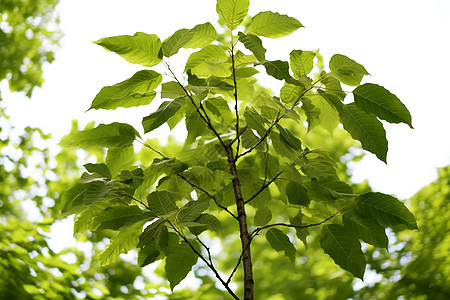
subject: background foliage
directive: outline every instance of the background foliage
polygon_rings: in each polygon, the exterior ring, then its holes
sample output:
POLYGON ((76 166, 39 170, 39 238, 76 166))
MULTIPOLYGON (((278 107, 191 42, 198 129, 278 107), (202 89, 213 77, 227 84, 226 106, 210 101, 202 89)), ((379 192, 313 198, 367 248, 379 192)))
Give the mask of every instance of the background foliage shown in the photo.
MULTIPOLYGON (((56 160, 50 157, 46 148, 39 141, 47 137, 38 130, 30 128, 24 133, 14 135, 2 125, 2 152, 1 200, 2 220, 0 231, 2 255, 1 266, 3 274, 7 274, 0 283, 0 291, 11 297, 22 297, 32 299, 54 299, 56 291, 49 286, 54 283, 58 293, 63 299, 76 297, 101 298, 108 294, 111 298, 148 296, 148 293, 164 295, 170 298, 203 299, 216 299, 221 295, 226 299, 227 294, 216 288, 202 266, 194 269, 197 276, 203 283, 198 290, 184 289, 171 293, 166 282, 160 285, 147 283, 144 290, 135 288, 130 278, 135 277, 139 278, 140 268, 121 260, 103 269, 99 269, 95 260, 91 260, 92 253, 85 254, 74 248, 58 254, 49 249, 44 233, 57 215, 58 210, 50 199, 60 199, 63 190, 67 190, 81 170, 81 164, 72 151, 63 150, 56 160), (33 201, 46 219, 39 223, 24 222, 26 217, 19 203, 27 199, 33 201), (69 252, 75 253, 76 263, 67 264, 62 257, 69 252), (28 176, 27 169, 35 170, 33 176, 28 176), (11 149, 19 149, 19 154, 13 154, 11 149), (9 278, 21 278, 10 282, 9 278)), ((445 273, 445 243, 439 244, 448 229, 445 220, 430 227, 429 235, 402 232, 400 238, 407 237, 399 243, 403 247, 392 256, 369 247, 365 250, 371 267, 387 279, 395 279, 395 288, 392 282, 384 279, 376 285, 355 292, 352 288, 353 277, 338 268, 330 259, 323 255, 317 242, 317 232, 310 232, 313 242, 308 243, 307 256, 300 241, 296 243, 300 250, 300 265, 292 265, 286 257, 281 256, 266 246, 268 242, 255 240, 253 250, 258 259, 267 263, 257 265, 256 279, 260 284, 258 288, 259 296, 269 299, 295 299, 300 293, 307 299, 345 299, 349 297, 382 297, 409 293, 400 286, 411 288, 419 295, 427 295, 427 288, 432 288, 434 299, 444 299, 448 294, 448 285, 443 278, 445 273), (424 264, 416 264, 404 273, 405 280, 396 281, 399 273, 411 257, 425 257, 437 272, 412 272, 417 280, 408 280, 407 273, 424 264), (419 245, 433 235, 435 236, 428 245, 435 250, 421 256, 426 249, 419 245), (278 281, 275 290, 272 282, 275 269, 278 281), (393 260, 388 267, 381 267, 389 258, 393 260), (397 252, 402 254, 396 257, 397 252)), ((349 136, 341 131, 334 131, 332 140, 329 134, 318 127, 307 134, 302 141, 306 145, 312 144, 328 151, 334 160, 346 162, 359 159, 349 147, 355 146, 349 136)), ((429 191, 411 200, 411 206, 421 230, 426 218, 415 210, 414 201, 422 200, 421 209, 429 202, 422 202, 428 196, 438 199, 433 193, 441 194, 449 180, 440 179, 437 183, 424 190, 429 191)), ((102 247, 102 241, 111 236, 111 232, 78 234, 80 240, 91 240, 97 253, 102 247)), ((157 141, 146 141, 168 155, 175 156, 174 146, 180 146, 175 143, 164 146, 158 145, 157 141)), ((135 161, 148 162, 158 156, 144 148, 135 157, 135 161)), ((230 270, 234 267, 231 256, 215 255, 221 267, 230 270)), ((223 214, 218 216, 222 223, 222 235, 233 230, 223 214)), ((344 181, 348 180, 345 164, 339 164, 339 178, 344 181)), ((368 186, 352 186, 356 194, 369 191, 368 186)), ((91 154, 101 160, 105 156, 102 151, 90 149, 91 154)), ((432 205, 426 213, 439 215, 439 205, 432 205)), ((239 239, 229 239, 226 244, 238 248, 239 239)), ((440 178, 448 178, 448 170, 442 170, 440 178)), ((164 278, 162 266, 155 272, 164 278)), ((2 122, 7 124, 7 117, 3 116, 2 122)), ((212 240, 216 233, 210 232, 212 240)), ((294 133, 296 128, 288 128, 294 133)))

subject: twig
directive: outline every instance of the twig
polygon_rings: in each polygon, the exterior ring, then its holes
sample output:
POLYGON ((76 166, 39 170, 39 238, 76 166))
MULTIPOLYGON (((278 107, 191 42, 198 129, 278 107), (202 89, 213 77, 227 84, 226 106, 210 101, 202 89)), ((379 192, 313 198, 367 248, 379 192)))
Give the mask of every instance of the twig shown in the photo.
POLYGON ((215 197, 208 192, 204 189, 196 185, 191 182, 181 174, 178 174, 178 176, 188 183, 190 186, 199 190, 206 194, 207 196, 214 200, 215 204, 220 208, 224 210, 231 215, 234 219, 238 220, 238 217, 236 216, 224 206, 220 205, 215 197))
POLYGON ((284 115, 285 114, 281 115, 281 114, 279 111, 276 119, 275 119, 265 133, 255 145, 250 148, 246 151, 236 156, 236 160, 237 159, 251 152, 263 142, 268 136, 272 130, 273 128, 284 115))
POLYGON ((161 156, 163 158, 167 158, 166 156, 159 151, 155 149, 148 144, 143 141, 137 141, 139 142, 145 147, 149 148, 150 149, 161 156))
POLYGON ((238 98, 237 85, 235 69, 234 48, 234 44, 232 44, 231 53, 232 66, 232 70, 234 89, 235 110, 236 120, 236 126, 235 124, 236 131, 236 135, 237 143, 236 150, 235 159, 237 159, 239 152, 240 143, 239 124, 238 102, 238 98))
POLYGON ((234 299, 239 300, 240 300, 234 292, 230 288, 228 283, 223 280, 218 272, 212 264, 198 251, 195 248, 184 235, 184 234, 177 229, 169 220, 166 220, 175 232, 182 238, 184 242, 188 244, 188 245, 197 256, 208 266, 215 275, 216 277, 222 284, 228 292, 234 299))
POLYGON ((263 184, 261 188, 252 196, 244 202, 246 204, 255 198, 266 188, 278 178, 282 173, 282 171, 280 171, 273 179, 268 182, 263 184))
POLYGON ((200 103, 199 107, 196 105, 194 100, 191 95, 181 83, 173 72, 168 64, 164 62, 165 65, 169 71, 170 71, 174 78, 190 100, 192 104, 196 110, 199 115, 204 121, 218 139, 222 146, 225 148, 226 146, 220 135, 215 129, 212 125, 211 121, 205 111, 201 103, 200 103), (204 115, 202 114, 201 110, 203 111, 204 115))
POLYGON ((302 229, 317 226, 322 224, 331 219, 341 212, 344 209, 353 203, 355 201, 352 201, 327 218, 319 222, 305 225, 296 225, 284 223, 279 223, 269 224, 258 228, 253 231, 250 235, 250 239, 252 240, 261 230, 277 226, 281 226, 293 228, 302 229))

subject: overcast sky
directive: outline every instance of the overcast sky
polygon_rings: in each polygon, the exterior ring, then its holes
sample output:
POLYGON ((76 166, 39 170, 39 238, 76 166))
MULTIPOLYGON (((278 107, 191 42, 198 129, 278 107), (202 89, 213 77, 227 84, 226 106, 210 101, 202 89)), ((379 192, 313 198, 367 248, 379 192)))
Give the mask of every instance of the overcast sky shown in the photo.
MULTIPOLYGON (((327 62, 334 53, 343 54, 362 64, 372 76, 364 81, 380 84, 398 96, 411 112, 414 130, 405 125, 385 125, 389 142, 388 166, 370 154, 354 167, 354 180, 359 181, 367 178, 374 189, 406 199, 436 178, 436 168, 450 164, 450 144, 448 134, 450 127, 450 109, 448 88, 450 83, 450 0, 384 0, 380 1, 348 0, 337 1, 333 0, 309 1, 295 0, 252 0, 250 10, 251 16, 262 10, 276 11, 296 18, 305 26, 288 37, 275 40, 264 39, 264 46, 269 49, 269 58, 287 60, 289 52, 294 49, 309 50, 319 49, 327 62)), ((132 123, 142 133, 140 122, 143 116, 148 115, 153 107, 112 111, 85 112, 93 99, 103 86, 117 83, 130 77, 142 67, 130 64, 113 53, 109 53, 91 42, 104 37, 126 34, 131 35, 138 31, 157 34, 162 41, 179 28, 190 28, 200 23, 216 21, 215 0, 193 0, 189 1, 171 0, 160 1, 142 0, 80 0, 74 1, 62 0, 58 7, 64 37, 54 63, 45 67, 45 82, 42 88, 36 90, 31 102, 18 93, 2 93, 12 122, 20 128, 27 125, 42 128, 58 139, 69 131, 71 119, 81 119, 83 123, 93 120, 104 123, 116 121, 132 123)))

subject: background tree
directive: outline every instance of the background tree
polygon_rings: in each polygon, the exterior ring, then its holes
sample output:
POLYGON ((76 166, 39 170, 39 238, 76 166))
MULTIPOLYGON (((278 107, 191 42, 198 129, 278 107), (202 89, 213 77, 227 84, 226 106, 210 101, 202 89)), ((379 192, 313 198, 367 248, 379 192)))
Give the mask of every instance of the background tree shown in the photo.
POLYGON ((34 87, 39 86, 43 83, 42 72, 42 65, 46 62, 51 63, 54 59, 54 54, 60 34, 57 25, 59 21, 57 16, 54 12, 55 7, 60 0, 46 0, 42 1, 24 0, 4 0, 0 4, 0 80, 8 79, 11 91, 23 91, 30 98, 34 87))
MULTIPOLYGON (((184 118, 188 134, 183 146, 168 153, 140 138, 140 134, 128 123, 101 124, 93 129, 73 133, 61 140, 62 146, 108 149, 105 159, 85 165, 86 171, 79 180, 62 198, 62 217, 76 213, 76 231, 112 230, 117 232, 106 249, 98 257, 100 265, 106 265, 116 260, 120 253, 139 248, 138 264, 142 266, 165 258, 165 274, 172 289, 182 281, 199 259, 233 298, 240 299, 230 284, 242 263, 243 291, 244 299, 254 299, 254 268, 251 256, 251 243, 263 235, 274 250, 283 253, 291 262, 296 262, 296 248, 291 240, 296 236, 306 246, 310 228, 321 227, 319 245, 341 267, 359 278, 363 278, 366 262, 359 239, 378 247, 387 247, 388 241, 384 228, 402 225, 410 229, 417 229, 414 217, 398 199, 381 193, 356 194, 338 175, 336 163, 327 152, 306 144, 302 135, 297 135, 288 128, 305 126, 309 132, 319 126, 332 133, 339 123, 367 150, 386 162, 387 142, 381 119, 393 123, 404 123, 412 127, 410 113, 397 97, 379 85, 360 82, 368 73, 363 66, 343 55, 333 55, 328 70, 316 63, 319 73, 313 74, 315 51, 292 50, 289 61, 267 60, 260 36, 277 39, 303 26, 297 19, 269 11, 259 13, 249 20, 245 32, 235 30, 247 15, 249 1, 218 0, 217 6, 218 15, 229 30, 225 40, 217 39, 217 32, 210 23, 200 24, 190 29, 180 29, 162 42, 155 34, 138 33, 101 39, 96 43, 132 62, 149 68, 162 62, 171 81, 162 83, 161 98, 170 98, 142 121, 145 134, 167 123, 171 129, 184 118), (236 251, 235 265, 225 277, 215 265, 208 242, 208 231, 217 232, 231 255, 236 251), (202 48, 189 56, 184 71, 184 81, 172 71, 168 58, 176 54, 182 48, 202 48), (260 70, 285 83, 280 92, 274 97, 270 91, 257 85, 255 75, 260 70), (138 140, 157 156, 150 165, 134 159, 133 142, 138 140), (234 251, 227 238, 239 232, 241 249, 234 251), (227 233, 221 223, 234 223, 235 228, 227 233), (343 102, 347 93, 354 94, 354 103, 343 102), (341 85, 356 86, 351 92, 344 92, 341 85), (222 221, 217 217, 222 214, 228 217, 222 221)), ((117 85, 104 87, 93 101, 90 109, 111 109, 149 104, 156 96, 155 90, 163 80, 162 74, 145 68, 117 85)))

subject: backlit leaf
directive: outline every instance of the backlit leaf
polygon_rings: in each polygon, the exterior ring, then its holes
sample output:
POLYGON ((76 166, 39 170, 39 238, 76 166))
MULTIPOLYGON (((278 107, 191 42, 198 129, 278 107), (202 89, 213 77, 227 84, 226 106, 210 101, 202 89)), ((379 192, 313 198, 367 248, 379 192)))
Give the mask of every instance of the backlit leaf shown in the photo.
POLYGON ((351 86, 355 86, 359 85, 361 81, 364 76, 369 74, 364 67, 351 59, 343 55, 334 54, 331 59, 329 65, 331 72, 343 83, 351 86))
POLYGON ((143 118, 142 123, 145 133, 149 132, 159 127, 169 120, 181 107, 186 101, 184 97, 180 97, 172 101, 165 101, 159 106, 158 110, 148 116, 143 118))
POLYGON ((152 212, 159 216, 163 217, 167 217, 173 213, 178 211, 178 208, 173 200, 173 197, 170 192, 164 191, 155 191, 150 193, 147 197, 148 206, 152 212))
POLYGON ((243 43, 246 48, 251 51, 260 62, 265 61, 265 57, 266 49, 262 46, 262 42, 260 38, 258 36, 251 34, 247 34, 247 35, 241 32, 238 33, 239 37, 239 41, 243 43))
POLYGON ((193 221, 198 224, 197 226, 189 228, 192 233, 196 235, 198 235, 205 230, 209 230, 218 232, 221 231, 221 222, 216 217, 212 215, 207 213, 202 213, 197 219, 193 221))
POLYGON ((345 130, 349 132, 353 138, 361 142, 362 148, 375 154, 378 158, 384 162, 386 162, 386 158, 388 149, 388 143, 386 137, 386 133, 382 124, 373 114, 369 114, 357 108, 355 104, 351 103, 344 106, 340 115, 341 121, 345 130))
POLYGON ((280 95, 281 101, 287 104, 289 103, 293 103, 299 99, 302 94, 302 92, 305 90, 301 87, 296 85, 290 84, 285 82, 284 86, 280 89, 280 95))
POLYGON ((364 216, 357 212, 355 203, 342 211, 342 219, 344 227, 345 227, 353 232, 360 238, 365 242, 373 245, 379 247, 387 248, 388 244, 388 239, 385 232, 385 228, 379 224, 376 220, 370 217, 364 216))
POLYGON ((297 205, 308 206, 310 202, 310 199, 307 191, 303 185, 294 181, 289 181, 287 185, 286 186, 286 195, 288 199, 289 203, 297 205))
POLYGON ((246 32, 249 33, 270 38, 277 38, 285 36, 291 33, 299 28, 304 26, 298 21, 294 18, 274 12, 268 11, 258 13, 258 14, 253 17, 250 24, 247 28, 246 32))
POLYGON ((117 260, 121 253, 126 253, 131 250, 135 247, 138 241, 138 237, 141 232, 144 221, 141 221, 119 231, 117 235, 110 240, 110 244, 99 254, 98 259, 98 263, 99 267, 105 266, 117 260))
POLYGON ((412 129, 411 116, 408 110, 400 100, 393 94, 383 87, 375 84, 368 83, 363 85, 362 85, 353 90, 354 100, 357 107, 366 112, 375 114, 378 117, 391 123, 407 123, 412 129))
POLYGON ((194 36, 182 47, 185 48, 201 48, 206 46, 210 44, 217 38, 217 33, 213 26, 212 27, 211 23, 207 22, 207 23, 197 25, 189 31, 194 33, 194 36))
POLYGON ((175 54, 187 43, 194 37, 194 32, 191 31, 187 29, 182 29, 178 30, 172 35, 165 40, 163 42, 161 48, 164 56, 169 57, 175 54))
POLYGON ((263 226, 269 223, 272 218, 272 214, 270 209, 268 207, 264 206, 265 207, 258 208, 255 214, 254 219, 254 224, 257 226, 263 226))
POLYGON ((216 9, 218 16, 222 18, 226 25, 230 30, 234 30, 237 26, 241 24, 243 20, 247 15, 249 6, 250 4, 249 0, 217 0, 216 9))
POLYGON ((99 226, 97 230, 107 229, 118 230, 128 226, 142 220, 149 221, 153 220, 157 216, 149 211, 144 211, 136 205, 132 206, 124 206, 110 207, 105 210, 100 214, 96 216, 94 220, 99 226))
POLYGON ((292 70, 295 77, 300 78, 300 77, 308 75, 312 70, 314 66, 314 58, 317 54, 311 51, 293 50, 290 54, 290 66, 292 70))
POLYGON ((128 79, 112 86, 103 87, 94 99, 89 109, 114 109, 118 107, 124 107, 126 108, 135 106, 146 105, 152 101, 156 95, 155 89, 162 82, 162 75, 152 70, 143 70, 138 72, 128 79))
POLYGON ((191 201, 182 207, 178 213, 177 218, 179 223, 188 222, 194 221, 196 219, 200 216, 202 212, 206 210, 209 206, 211 202, 207 199, 200 199, 196 201, 191 201))
POLYGON ((385 226, 393 226, 401 224, 406 225, 410 229, 418 229, 416 222, 414 217, 405 205, 395 197, 377 192, 378 193, 368 193, 358 196, 356 200, 358 212, 365 216, 369 216, 375 219, 381 224, 385 226))
POLYGON ((293 262, 295 261, 295 257, 296 251, 295 247, 291 242, 286 234, 280 230, 276 228, 271 228, 267 230, 266 234, 266 238, 267 240, 270 244, 273 249, 277 251, 284 251, 285 255, 293 262))
POLYGON ((64 147, 69 147, 69 146, 81 148, 84 147, 101 147, 114 148, 127 146, 132 144, 132 143, 139 135, 135 129, 129 124, 115 122, 110 124, 101 124, 97 127, 83 131, 79 131, 66 136, 61 140, 60 145, 64 147))
MULTIPOLYGON (((179 284, 187 275, 191 271, 192 267, 197 263, 198 257, 193 251, 187 243, 181 243, 167 256, 166 261, 165 269, 167 278, 170 283, 170 288, 173 290, 175 286, 179 284)), ((194 240, 189 242, 193 244, 198 247, 197 243, 194 240)))
POLYGON ((230 69, 231 65, 228 61, 228 56, 225 52, 224 48, 220 46, 216 45, 208 45, 199 51, 192 53, 189 57, 185 67, 185 72, 190 69, 193 75, 200 77, 208 77, 212 76, 223 77, 229 77, 232 73, 230 69))
POLYGON ((143 66, 150 67, 155 65, 161 62, 161 40, 154 34, 148 34, 140 32, 137 32, 134 36, 124 35, 112 37, 104 38, 97 41, 95 43, 110 51, 115 52, 129 62, 135 64, 139 64, 143 66))
POLYGON ((347 229, 343 226, 335 224, 331 224, 329 225, 323 226, 320 239, 320 244, 324 251, 326 253, 342 268, 350 272, 356 277, 362 279, 365 271, 366 261, 363 252, 362 253, 360 243, 356 237, 347 229))

